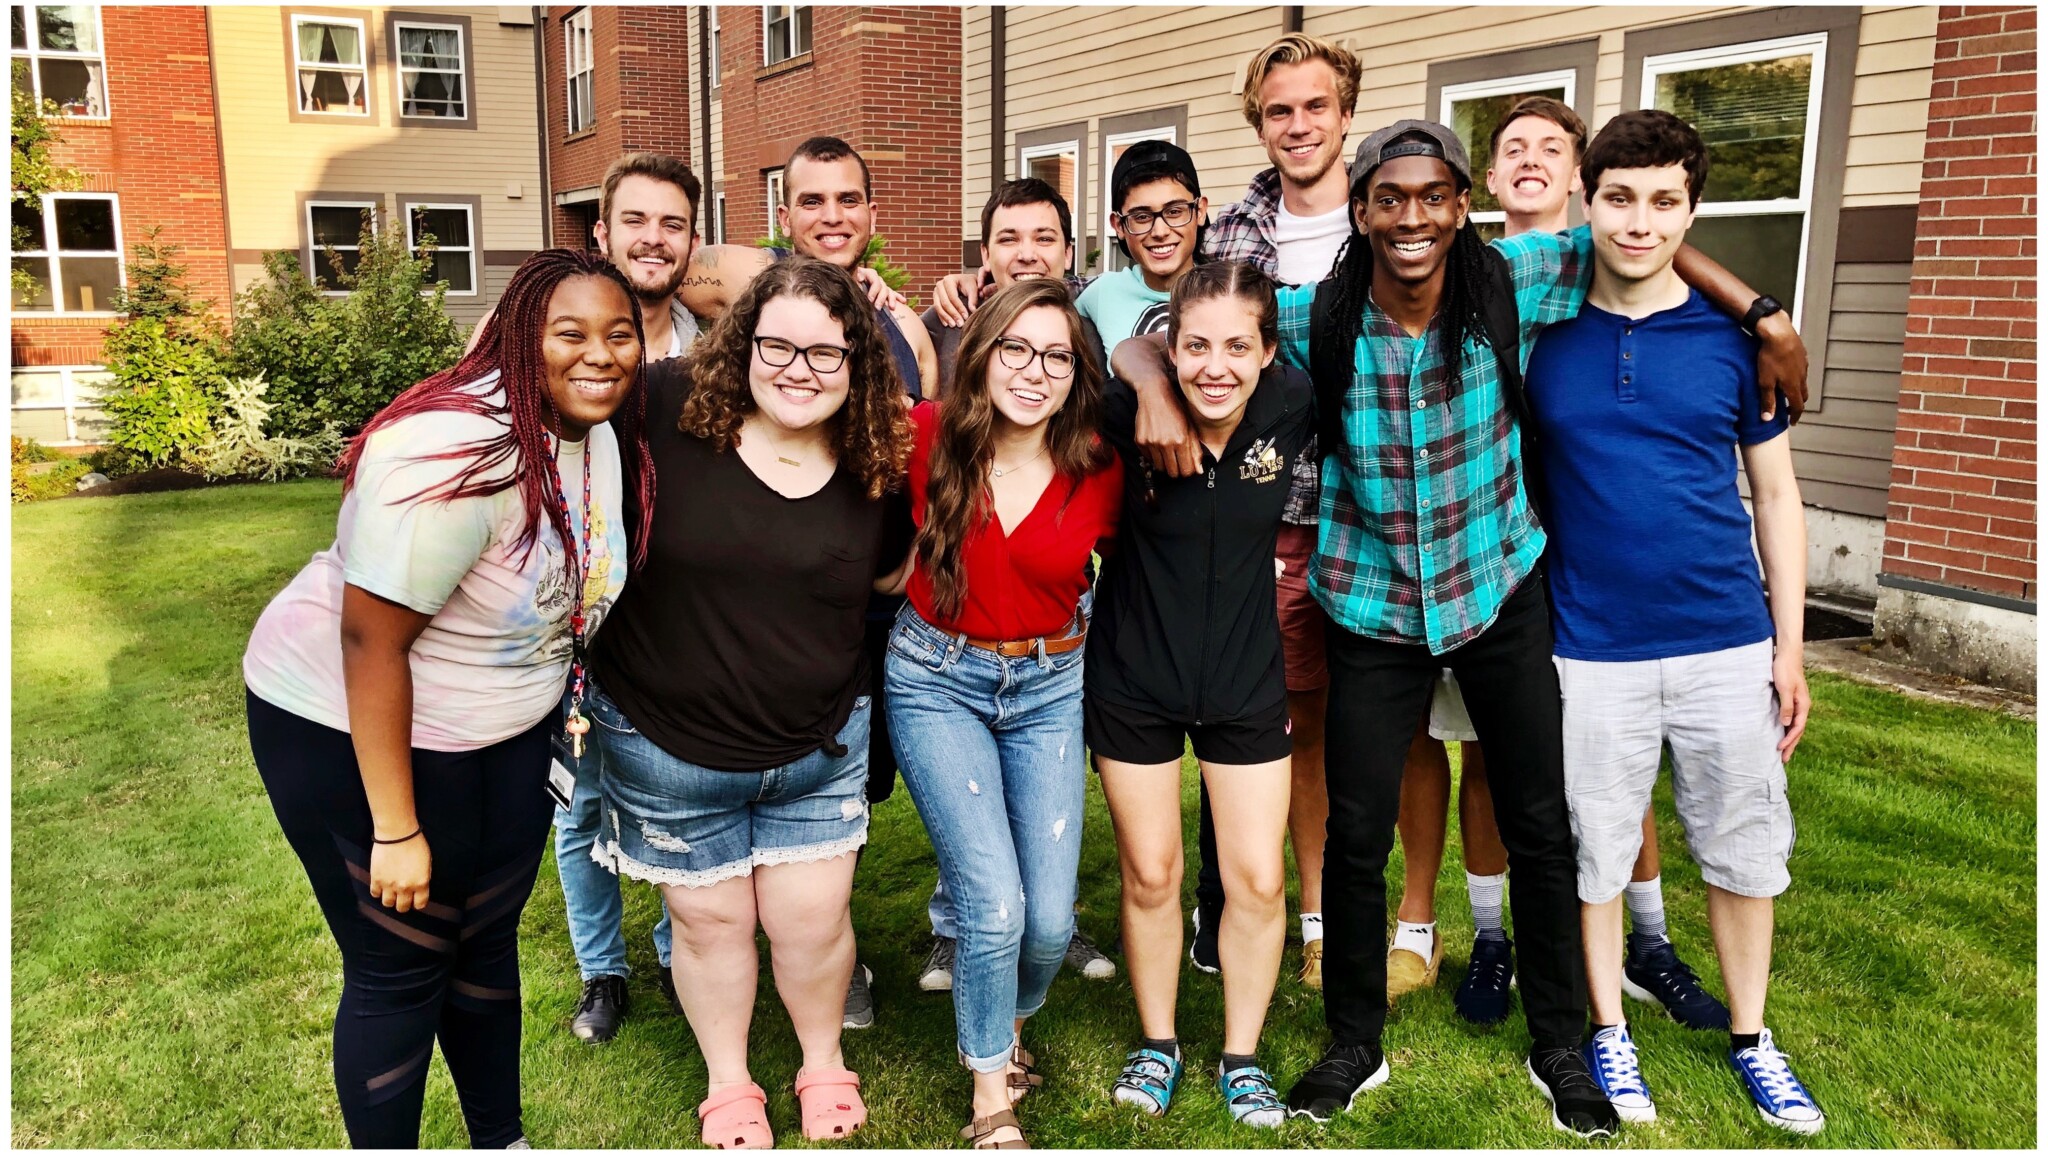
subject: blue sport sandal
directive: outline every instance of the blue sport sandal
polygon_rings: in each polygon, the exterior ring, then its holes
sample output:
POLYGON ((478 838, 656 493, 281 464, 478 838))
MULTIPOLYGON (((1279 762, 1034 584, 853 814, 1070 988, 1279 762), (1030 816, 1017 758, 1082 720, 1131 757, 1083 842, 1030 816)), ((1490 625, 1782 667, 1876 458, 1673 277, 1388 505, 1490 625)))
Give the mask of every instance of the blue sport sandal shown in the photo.
POLYGON ((1287 1117, 1287 1109, 1274 1088, 1269 1075, 1257 1066, 1239 1068, 1234 1072, 1222 1072, 1219 1067, 1218 1086, 1234 1121, 1256 1127, 1279 1127, 1287 1117))
POLYGON ((1128 1053, 1125 1066, 1113 1085, 1112 1096, 1116 1101, 1133 1106, 1153 1116, 1165 1115, 1183 1070, 1183 1063, 1178 1047, 1172 1057, 1155 1050, 1141 1048, 1128 1053))

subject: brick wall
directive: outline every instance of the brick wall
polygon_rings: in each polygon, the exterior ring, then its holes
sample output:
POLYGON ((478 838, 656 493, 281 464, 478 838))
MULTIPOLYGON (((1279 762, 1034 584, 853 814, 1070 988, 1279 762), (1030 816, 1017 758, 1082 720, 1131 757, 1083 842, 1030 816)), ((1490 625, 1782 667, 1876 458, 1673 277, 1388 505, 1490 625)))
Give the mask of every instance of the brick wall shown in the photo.
POLYGON ((2036 505, 2037 126, 2036 11, 2030 7, 1942 7, 1939 18, 1882 573, 2032 601, 2037 600, 2036 505))
MULTIPOLYGON (((549 147, 549 188, 556 193, 598 186, 609 165, 625 152, 644 149, 666 152, 688 159, 690 150, 688 25, 695 10, 684 6, 638 6, 591 5, 595 126, 571 137, 567 131, 564 18, 581 10, 581 6, 548 7, 544 31, 545 100, 549 147)), ((577 217, 560 207, 551 205, 552 244, 573 247, 584 243, 577 217)), ((711 184, 706 174, 698 173, 701 182, 711 184)))
MULTIPOLYGON (((180 245, 190 287, 225 313, 232 299, 206 16, 200 7, 107 6, 102 9, 109 121, 55 121, 62 142, 52 151, 59 162, 81 173, 81 190, 117 193, 123 245, 133 260, 133 247, 151 225, 162 225, 160 240, 180 245)), ((15 365, 72 365, 100 363, 104 319, 16 316, 10 327, 10 347, 15 365)))

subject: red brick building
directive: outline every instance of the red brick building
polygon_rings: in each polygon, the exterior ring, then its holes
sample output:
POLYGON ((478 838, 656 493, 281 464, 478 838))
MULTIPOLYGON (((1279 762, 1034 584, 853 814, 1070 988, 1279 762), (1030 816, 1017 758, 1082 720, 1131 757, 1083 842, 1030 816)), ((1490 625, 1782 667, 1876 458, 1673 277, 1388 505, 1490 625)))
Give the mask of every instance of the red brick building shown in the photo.
POLYGON ((52 444, 91 442, 98 415, 90 406, 106 327, 112 320, 110 293, 126 283, 126 265, 152 226, 161 226, 160 241, 180 245, 190 287, 225 312, 232 304, 222 170, 206 13, 201 7, 108 6, 59 8, 13 7, 12 62, 23 66, 41 96, 61 106, 53 124, 61 138, 52 157, 81 176, 77 188, 44 197, 41 206, 14 205, 14 223, 28 230, 29 247, 16 247, 13 259, 36 275, 42 290, 31 299, 10 302, 11 432, 52 444))
POLYGON ((554 245, 594 245, 589 229, 595 224, 600 182, 608 166, 625 151, 656 150, 687 158, 691 155, 689 28, 698 11, 687 6, 550 6, 539 31, 545 79, 543 109, 548 185, 551 196, 550 243, 554 245))

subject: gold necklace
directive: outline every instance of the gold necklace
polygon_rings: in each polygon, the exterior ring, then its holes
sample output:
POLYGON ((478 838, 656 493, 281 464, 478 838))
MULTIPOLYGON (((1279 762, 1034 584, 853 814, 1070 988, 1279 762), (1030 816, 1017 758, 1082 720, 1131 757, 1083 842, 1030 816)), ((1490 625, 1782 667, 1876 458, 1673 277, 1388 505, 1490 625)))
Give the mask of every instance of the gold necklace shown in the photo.
POLYGON ((1014 473, 1035 461, 1039 457, 1044 455, 1049 450, 1049 443, 1043 444, 1040 450, 1024 462, 1006 469, 995 465, 992 457, 990 469, 992 478, 1001 478, 1007 474, 1014 473))

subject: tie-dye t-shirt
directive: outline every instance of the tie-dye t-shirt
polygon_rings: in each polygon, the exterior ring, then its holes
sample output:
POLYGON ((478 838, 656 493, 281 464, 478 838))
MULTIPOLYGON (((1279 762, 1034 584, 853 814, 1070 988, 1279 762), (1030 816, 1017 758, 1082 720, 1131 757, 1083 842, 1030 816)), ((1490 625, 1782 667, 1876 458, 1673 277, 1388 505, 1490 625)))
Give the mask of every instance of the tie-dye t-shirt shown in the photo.
MULTIPOLYGON (((410 649, 414 705, 412 747, 445 751, 476 749, 520 734, 557 708, 573 653, 562 543, 544 518, 535 544, 523 558, 516 546, 525 518, 524 502, 516 486, 487 497, 444 502, 403 500, 460 472, 465 462, 416 458, 499 435, 505 426, 497 417, 437 411, 403 419, 373 434, 358 465, 356 482, 342 503, 334 545, 318 553, 260 616, 242 666, 249 690, 266 701, 327 727, 349 730, 339 634, 344 583, 434 617, 410 649)), ((609 425, 599 425, 583 444, 561 444, 558 457, 572 524, 581 536, 584 452, 591 453, 591 563, 583 592, 592 636, 624 585, 628 551, 621 509, 621 472, 616 440, 609 425)), ((477 382, 479 391, 496 390, 495 377, 477 382)))

